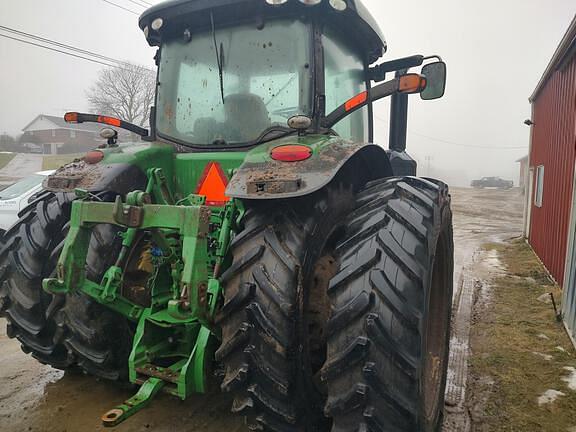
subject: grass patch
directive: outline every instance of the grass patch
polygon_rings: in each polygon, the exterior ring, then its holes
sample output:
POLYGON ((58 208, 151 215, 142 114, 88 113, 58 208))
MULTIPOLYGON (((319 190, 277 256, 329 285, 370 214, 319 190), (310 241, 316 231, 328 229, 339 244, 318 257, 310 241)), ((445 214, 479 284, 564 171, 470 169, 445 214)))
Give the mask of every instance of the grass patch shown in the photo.
POLYGON ((16 154, 14 153, 0 153, 0 169, 4 167, 14 158, 16 154))
POLYGON ((547 292, 553 292, 557 300, 561 298, 560 290, 549 278, 545 270, 526 243, 520 240, 515 240, 503 245, 484 245, 488 249, 496 250, 507 271, 493 280, 488 304, 475 312, 471 338, 472 355, 470 361, 469 407, 475 425, 472 431, 493 432, 529 432, 536 431, 563 432, 576 425, 576 392, 569 389, 563 378, 570 374, 564 367, 576 367, 573 347, 561 324, 556 321, 552 306, 538 301, 538 297, 547 292), (539 406, 536 399, 549 389, 557 390, 565 394, 552 403, 539 406), (567 351, 557 350, 558 346, 567 351))
POLYGON ((56 155, 44 156, 43 160, 42 169, 45 170, 55 170, 68 163, 69 163, 82 156, 81 154, 69 154, 67 155, 56 155))

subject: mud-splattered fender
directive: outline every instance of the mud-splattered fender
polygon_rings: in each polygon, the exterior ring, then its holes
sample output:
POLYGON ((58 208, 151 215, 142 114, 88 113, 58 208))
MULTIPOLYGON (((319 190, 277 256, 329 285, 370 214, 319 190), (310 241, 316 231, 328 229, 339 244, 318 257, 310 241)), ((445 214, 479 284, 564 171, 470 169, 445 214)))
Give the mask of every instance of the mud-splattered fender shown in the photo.
POLYGON ((248 153, 243 163, 234 174, 226 189, 226 195, 234 198, 259 200, 297 197, 310 194, 324 187, 346 168, 348 174, 352 173, 354 179, 367 181, 392 175, 392 170, 388 156, 383 148, 375 144, 357 143, 344 140, 337 136, 316 136, 290 137, 261 145, 248 153), (273 148, 284 145, 305 145, 313 151, 311 157, 305 160, 296 162, 285 162, 273 160, 270 155, 273 148))
POLYGON ((60 168, 46 179, 43 184, 44 188, 53 192, 71 192, 78 188, 92 192, 107 191, 115 192, 123 195, 135 189, 144 189, 147 181, 146 170, 151 167, 161 167, 166 170, 171 179, 170 169, 173 151, 171 146, 153 145, 148 143, 129 145, 115 148, 98 150, 105 154, 101 162, 90 164, 83 159, 79 159, 60 168))
POLYGON ((100 191, 112 191, 123 195, 132 190, 137 189, 142 189, 146 184, 146 176, 137 166, 123 163, 106 165, 102 164, 88 165, 83 160, 66 165, 50 176, 44 182, 44 188, 53 192, 71 192, 75 189, 83 189, 91 192, 100 191))

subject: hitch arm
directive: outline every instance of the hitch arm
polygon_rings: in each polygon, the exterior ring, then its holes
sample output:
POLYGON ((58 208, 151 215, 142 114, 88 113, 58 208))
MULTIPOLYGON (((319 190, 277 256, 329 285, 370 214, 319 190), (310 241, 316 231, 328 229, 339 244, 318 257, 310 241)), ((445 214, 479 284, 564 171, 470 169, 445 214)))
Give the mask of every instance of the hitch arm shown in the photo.
POLYGON ((149 405, 154 396, 166 385, 166 382, 159 378, 152 377, 147 380, 140 388, 136 395, 127 400, 122 404, 109 411, 102 416, 102 422, 105 427, 112 427, 116 426, 149 405))

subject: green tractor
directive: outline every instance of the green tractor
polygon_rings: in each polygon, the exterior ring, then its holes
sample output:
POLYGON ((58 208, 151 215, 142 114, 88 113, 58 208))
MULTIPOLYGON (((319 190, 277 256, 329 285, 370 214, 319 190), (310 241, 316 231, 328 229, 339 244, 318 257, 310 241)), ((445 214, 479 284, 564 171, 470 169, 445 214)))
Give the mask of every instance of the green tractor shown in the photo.
POLYGON ((377 24, 359 0, 174 0, 149 8, 138 21, 149 44, 157 47, 157 93, 148 131, 112 117, 68 112, 67 122, 103 122, 104 145, 56 172, 45 181, 45 191, 21 213, 21 220, 7 233, 0 257, 0 312, 8 321, 8 335, 20 341, 25 352, 58 369, 78 368, 97 377, 139 385, 136 395, 102 416, 105 426, 115 426, 148 404, 160 390, 182 399, 205 391, 216 376, 223 391, 234 393, 233 411, 244 416, 251 431, 437 431, 441 428, 447 370, 453 270, 453 245, 449 188, 440 181, 416 177, 416 162, 405 153, 408 94, 417 92, 424 100, 440 98, 444 94, 446 67, 438 56, 415 56, 377 63, 387 48, 377 24), (373 102, 391 96, 390 149, 373 144, 373 102), (138 144, 118 145, 116 126, 142 136, 138 144))

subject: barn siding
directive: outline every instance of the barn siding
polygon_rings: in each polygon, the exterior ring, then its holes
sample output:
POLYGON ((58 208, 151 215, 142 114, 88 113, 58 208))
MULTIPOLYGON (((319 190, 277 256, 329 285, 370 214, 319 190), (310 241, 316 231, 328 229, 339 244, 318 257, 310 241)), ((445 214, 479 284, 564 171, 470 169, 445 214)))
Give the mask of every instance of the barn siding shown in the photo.
POLYGON ((576 157, 576 56, 572 56, 568 63, 559 70, 554 71, 533 102, 533 111, 532 146, 530 158, 530 167, 536 171, 537 166, 544 165, 543 203, 541 208, 534 206, 534 198, 531 199, 532 213, 529 241, 535 251, 557 282, 563 284, 572 198, 573 180, 576 157))

